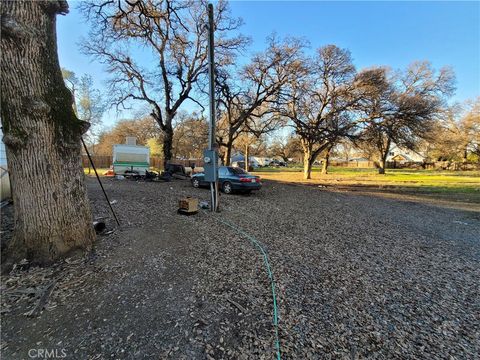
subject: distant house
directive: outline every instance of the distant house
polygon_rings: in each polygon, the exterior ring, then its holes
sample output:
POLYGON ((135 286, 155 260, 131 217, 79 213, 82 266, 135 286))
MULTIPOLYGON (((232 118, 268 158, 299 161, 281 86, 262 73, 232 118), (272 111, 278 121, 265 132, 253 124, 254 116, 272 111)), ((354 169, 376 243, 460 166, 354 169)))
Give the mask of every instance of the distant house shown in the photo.
MULTIPOLYGON (((244 162, 245 160, 245 158, 243 154, 238 152, 231 156, 231 163, 234 164, 232 163, 244 162)), ((259 162, 254 158, 256 157, 249 157, 249 162, 250 166, 254 167, 258 167, 260 166, 259 162)))
POLYGON ((262 157, 254 156, 253 159, 261 166, 269 166, 273 159, 266 157, 262 157))
MULTIPOLYGON (((7 159, 5 146, 2 140, 0 143, 0 202, 10 197, 11 195, 10 183, 8 169, 7 159)), ((0 127, 0 139, 4 139, 3 138, 3 133, 0 127)))
POLYGON ((387 162, 393 162, 393 161, 401 163, 412 162, 417 163, 421 163, 427 160, 425 156, 419 152, 399 147, 397 145, 393 145, 387 157, 387 162))

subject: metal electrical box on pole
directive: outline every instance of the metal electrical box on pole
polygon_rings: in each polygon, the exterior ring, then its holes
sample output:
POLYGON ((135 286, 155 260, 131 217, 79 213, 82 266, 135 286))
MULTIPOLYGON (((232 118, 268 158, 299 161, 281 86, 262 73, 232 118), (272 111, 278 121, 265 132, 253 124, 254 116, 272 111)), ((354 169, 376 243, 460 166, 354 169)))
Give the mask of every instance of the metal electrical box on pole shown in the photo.
POLYGON ((208 182, 213 183, 217 182, 218 178, 218 166, 214 166, 219 163, 218 162, 218 155, 216 151, 214 150, 204 150, 204 160, 203 158, 204 164, 204 180, 208 182))
POLYGON ((218 155, 215 144, 215 95, 214 44, 214 22, 213 5, 208 3, 208 51, 209 73, 209 109, 210 113, 209 132, 209 149, 204 151, 204 166, 205 180, 210 183, 211 197, 211 211, 217 212, 218 208, 218 155))

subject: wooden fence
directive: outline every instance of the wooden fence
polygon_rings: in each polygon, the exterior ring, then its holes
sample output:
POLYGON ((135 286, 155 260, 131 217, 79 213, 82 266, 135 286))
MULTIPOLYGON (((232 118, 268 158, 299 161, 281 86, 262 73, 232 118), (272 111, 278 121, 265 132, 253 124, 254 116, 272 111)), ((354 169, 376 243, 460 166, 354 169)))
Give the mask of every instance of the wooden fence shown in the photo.
MULTIPOLYGON (((94 164, 96 168, 109 168, 112 164, 112 156, 93 155, 92 158, 94 164)), ((87 155, 82 155, 82 166, 85 168, 90 168, 90 163, 87 155)))
POLYGON ((350 162, 342 161, 330 161, 329 164, 331 166, 345 167, 354 168, 374 168, 375 166, 374 162, 370 161, 365 161, 362 160, 358 161, 348 161, 350 162))
MULTIPOLYGON (((453 162, 449 161, 427 162, 409 162, 389 161, 385 164, 387 169, 417 169, 440 170, 480 170, 480 163, 466 162, 453 162)), ((361 168, 377 168, 376 164, 372 161, 352 161, 348 162, 336 161, 331 161, 330 164, 331 166, 361 168)))
POLYGON ((437 161, 439 162, 426 163, 425 166, 426 169, 443 170, 453 170, 457 171, 459 170, 463 171, 476 170, 480 170, 480 163, 476 162, 463 162, 441 161, 437 161))
MULTIPOLYGON (((416 162, 400 162, 394 161, 392 162, 387 162, 386 167, 390 169, 422 169, 455 170, 480 170, 480 163, 464 162, 447 162, 449 161, 424 163, 416 162)), ((329 165, 334 166, 354 168, 376 168, 375 163, 371 161, 358 160, 360 161, 331 161, 329 165)), ((96 167, 100 169, 109 168, 112 164, 112 156, 94 155, 92 158, 96 167)), ((203 159, 196 159, 182 160, 176 159, 171 161, 171 163, 180 164, 190 168, 194 163, 196 167, 203 167, 203 159)), ((159 170, 163 170, 163 157, 153 156, 150 159, 150 167, 159 170)), ((84 168, 90 168, 90 164, 87 156, 82 154, 82 164, 84 168)))
MULTIPOLYGON (((113 162, 113 157, 106 155, 93 155, 92 158, 96 168, 110 168, 113 162)), ((180 164, 190 168, 194 163, 196 167, 203 167, 203 160, 201 159, 180 160, 176 159, 171 161, 171 163, 180 164)), ((153 156, 150 159, 150 167, 160 170, 163 170, 163 157, 153 156)), ((82 164, 84 168, 90 168, 90 163, 87 155, 82 155, 82 164)))

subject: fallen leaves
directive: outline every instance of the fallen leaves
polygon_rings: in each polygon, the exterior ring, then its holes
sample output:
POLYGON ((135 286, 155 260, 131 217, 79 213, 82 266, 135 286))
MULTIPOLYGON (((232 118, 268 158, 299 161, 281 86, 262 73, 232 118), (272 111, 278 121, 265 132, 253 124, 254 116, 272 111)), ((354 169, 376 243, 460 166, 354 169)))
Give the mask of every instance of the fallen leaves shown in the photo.
MULTIPOLYGON (((107 191, 124 204, 118 210, 123 227, 107 237, 99 238, 95 255, 85 259, 69 259, 50 268, 31 267, 25 262, 18 264, 10 274, 2 278, 2 320, 8 324, 3 329, 2 353, 11 354, 34 341, 34 336, 24 339, 12 329, 28 329, 34 321, 47 326, 39 336, 43 341, 73 349, 76 358, 145 358, 272 359, 275 353, 270 282, 260 253, 249 241, 230 229, 219 224, 213 217, 222 216, 257 238, 266 246, 275 279, 279 310, 279 332, 283 359, 349 358, 476 358, 476 344, 480 343, 479 315, 480 303, 480 250, 477 242, 471 241, 480 230, 479 220, 451 210, 439 210, 397 202, 296 186, 266 183, 261 191, 250 196, 220 196, 220 215, 201 210, 195 217, 178 217, 175 212, 179 197, 196 195, 202 202, 209 198, 209 192, 191 188, 188 183, 176 180, 170 183, 106 182, 107 191), (56 281, 45 305, 44 313, 32 319, 20 314, 33 310, 52 281, 56 281), (470 226, 460 226, 454 221, 465 222, 470 226)), ((109 217, 108 208, 99 191, 90 189, 97 216, 109 217)))

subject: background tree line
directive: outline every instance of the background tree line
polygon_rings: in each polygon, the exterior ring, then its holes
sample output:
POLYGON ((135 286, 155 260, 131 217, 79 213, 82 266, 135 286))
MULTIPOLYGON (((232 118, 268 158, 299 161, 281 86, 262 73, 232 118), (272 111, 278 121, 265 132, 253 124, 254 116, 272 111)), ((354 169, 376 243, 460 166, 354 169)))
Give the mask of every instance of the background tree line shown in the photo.
MULTIPOLYGON (((220 1, 216 7, 215 21, 216 51, 217 142, 225 164, 229 165, 233 148, 258 152, 260 148, 249 146, 264 141, 279 129, 290 126, 301 148, 305 178, 310 178, 312 165, 319 157, 327 159, 335 148, 348 142, 368 155, 383 174, 387 157, 393 144, 408 149, 416 149, 427 142, 438 157, 452 157, 450 147, 463 148, 463 158, 478 150, 478 115, 478 106, 469 106, 471 114, 466 122, 457 120, 461 110, 447 107, 447 101, 454 91, 454 74, 450 68, 434 69, 428 61, 414 62, 405 69, 393 70, 386 66, 357 70, 349 51, 333 45, 326 45, 312 52, 305 40, 293 38, 280 39, 273 34, 268 38, 265 50, 252 55, 247 62, 240 59, 251 40, 238 32, 243 20, 231 16, 227 1, 220 1), (446 128, 451 135, 440 144, 434 135, 446 128)), ((85 2, 79 7, 92 26, 89 39, 82 44, 83 52, 104 63, 109 74, 109 101, 118 107, 128 107, 136 102, 149 106, 151 120, 138 120, 129 133, 136 136, 141 143, 157 144, 166 162, 178 157, 198 157, 205 142, 205 121, 202 116, 183 116, 181 109, 195 105, 203 112, 207 101, 205 90, 207 70, 206 2, 193 1, 167 1, 155 2, 141 0, 134 3, 123 1, 85 2), (147 138, 136 129, 141 121, 152 132, 147 138), (131 50, 138 45, 146 49, 141 56, 131 50)), ((99 153, 107 153, 113 141, 123 142, 119 134, 126 134, 127 122, 120 122, 116 127, 99 135, 99 153)), ((273 139, 271 147, 276 148, 280 157, 285 144, 273 139)))

